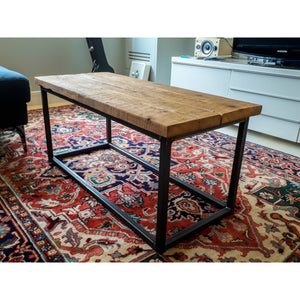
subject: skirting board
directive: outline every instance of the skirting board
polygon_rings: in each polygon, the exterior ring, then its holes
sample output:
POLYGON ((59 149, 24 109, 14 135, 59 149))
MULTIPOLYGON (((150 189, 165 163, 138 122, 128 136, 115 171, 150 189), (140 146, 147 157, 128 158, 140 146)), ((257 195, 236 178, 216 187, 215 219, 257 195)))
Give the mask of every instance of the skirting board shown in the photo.
MULTIPOLYGON (((41 96, 41 92, 39 91, 35 91, 31 92, 31 100, 28 104, 28 106, 40 106, 42 105, 41 96)), ((60 103, 60 104, 62 103, 69 104, 69 102, 62 99, 53 95, 49 94, 48 97, 49 104, 53 104, 60 103)))

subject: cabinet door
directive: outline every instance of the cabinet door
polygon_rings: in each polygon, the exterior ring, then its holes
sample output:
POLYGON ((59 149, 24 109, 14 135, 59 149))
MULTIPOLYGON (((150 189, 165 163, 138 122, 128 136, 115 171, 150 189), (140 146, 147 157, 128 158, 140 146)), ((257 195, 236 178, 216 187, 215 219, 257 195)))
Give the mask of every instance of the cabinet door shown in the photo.
POLYGON ((228 93, 228 90, 231 70, 227 70, 216 68, 189 65, 174 63, 172 65, 171 82, 171 86, 175 86, 200 92, 226 97, 228 93))
POLYGON ((269 135, 278 137, 283 139, 288 140, 295 142, 297 142, 297 138, 299 130, 299 123, 290 122, 285 120, 275 118, 263 115, 259 115, 250 118, 249 127, 249 129, 269 135))
POLYGON ((288 99, 296 101, 300 101, 299 86, 299 78, 294 78, 287 76, 279 76, 275 74, 262 74, 251 72, 233 71, 230 84, 230 88, 234 90, 238 90, 251 93, 266 95, 267 96, 288 99))
POLYGON ((246 92, 238 90, 230 89, 229 92, 228 97, 234 99, 258 104, 262 105, 262 114, 264 115, 298 123, 300 123, 300 101, 296 101, 288 99, 273 97, 268 96, 254 93, 246 92))

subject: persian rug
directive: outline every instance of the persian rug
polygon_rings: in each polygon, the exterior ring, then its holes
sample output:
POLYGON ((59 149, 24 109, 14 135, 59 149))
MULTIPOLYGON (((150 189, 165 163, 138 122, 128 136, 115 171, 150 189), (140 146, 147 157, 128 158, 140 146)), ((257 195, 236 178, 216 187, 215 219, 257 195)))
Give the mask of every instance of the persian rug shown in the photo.
MULTIPOLYGON (((26 128, 28 152, 24 153, 19 136, 13 132, 5 131, 0 133, 0 262, 298 262, 300 258, 300 158, 252 143, 246 143, 236 205, 234 214, 223 219, 166 251, 162 256, 154 250, 59 169, 48 163, 42 110, 29 111, 29 122, 26 128)), ((80 176, 89 182, 151 233, 155 233, 158 177, 150 171, 112 150, 101 150, 96 152, 66 159, 65 163, 80 176)), ((171 173, 221 200, 226 201, 235 145, 235 138, 214 131, 173 142, 172 150, 171 173)), ((56 152, 93 145, 105 140, 105 118, 76 106, 72 105, 50 109, 53 143, 56 152)), ((213 213, 216 208, 175 185, 170 183, 167 232, 169 236, 213 213)), ((158 163, 159 146, 158 142, 140 133, 113 122, 113 142, 154 164, 158 163)))

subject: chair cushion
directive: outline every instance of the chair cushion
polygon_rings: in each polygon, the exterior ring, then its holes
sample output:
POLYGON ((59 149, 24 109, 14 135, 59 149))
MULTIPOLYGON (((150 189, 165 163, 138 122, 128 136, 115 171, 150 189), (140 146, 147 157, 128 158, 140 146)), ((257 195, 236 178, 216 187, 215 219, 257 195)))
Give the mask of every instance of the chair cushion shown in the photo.
POLYGON ((1 66, 0 67, 0 106, 7 103, 11 104, 23 103, 30 101, 30 91, 29 80, 23 75, 14 71, 5 68, 1 66))
POLYGON ((28 122, 27 105, 24 101, 24 103, 18 103, 18 105, 14 104, 7 104, 3 106, 0 105, 0 129, 4 129, 9 127, 13 127, 21 125, 26 125, 28 122))

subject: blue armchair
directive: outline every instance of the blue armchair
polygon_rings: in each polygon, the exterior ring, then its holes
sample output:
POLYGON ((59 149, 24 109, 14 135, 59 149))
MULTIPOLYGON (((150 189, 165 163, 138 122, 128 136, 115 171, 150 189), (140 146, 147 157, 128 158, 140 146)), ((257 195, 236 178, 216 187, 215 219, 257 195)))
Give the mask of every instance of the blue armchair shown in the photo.
POLYGON ((30 100, 30 91, 29 80, 23 75, 14 71, 5 68, 0 66, 0 129, 2 130, 13 129, 17 131, 20 136, 23 145, 24 151, 27 151, 25 132, 24 125, 28 124, 27 104, 30 100))

